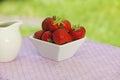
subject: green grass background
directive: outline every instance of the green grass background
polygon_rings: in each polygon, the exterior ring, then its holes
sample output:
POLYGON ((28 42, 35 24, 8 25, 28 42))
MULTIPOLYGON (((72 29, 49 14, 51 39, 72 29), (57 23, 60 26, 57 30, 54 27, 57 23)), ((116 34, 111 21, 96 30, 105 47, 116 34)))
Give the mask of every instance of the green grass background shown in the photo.
MULTIPOLYGON (((101 42, 120 47, 120 0, 5 0, 2 2, 0 2, 0 15, 14 16, 18 16, 33 17, 44 18, 48 16, 52 16, 54 15, 58 16, 63 17, 71 21, 72 24, 79 24, 84 25, 87 31, 87 32, 86 36, 90 39, 92 40, 101 42)), ((21 30, 21 31, 23 35, 24 36, 28 35, 34 32, 40 28, 26 27, 22 27, 21 30)))

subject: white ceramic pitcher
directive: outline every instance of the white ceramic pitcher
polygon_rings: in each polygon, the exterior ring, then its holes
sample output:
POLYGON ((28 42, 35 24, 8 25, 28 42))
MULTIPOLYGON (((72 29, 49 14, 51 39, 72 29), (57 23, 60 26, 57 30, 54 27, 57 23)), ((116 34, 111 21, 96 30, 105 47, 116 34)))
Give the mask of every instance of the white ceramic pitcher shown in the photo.
POLYGON ((22 39, 21 34, 19 30, 19 26, 23 23, 22 22, 18 20, 16 21, 10 21, 0 22, 0 62, 8 62, 14 60, 17 56, 19 52, 21 45, 22 39))

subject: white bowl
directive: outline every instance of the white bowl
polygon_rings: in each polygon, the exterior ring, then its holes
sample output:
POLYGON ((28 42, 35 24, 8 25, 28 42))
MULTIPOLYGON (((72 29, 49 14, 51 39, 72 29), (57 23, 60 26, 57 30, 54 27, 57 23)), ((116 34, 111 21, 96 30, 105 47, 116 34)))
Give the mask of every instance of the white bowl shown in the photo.
POLYGON ((40 54, 42 56, 55 61, 59 61, 67 59, 73 56, 77 50, 85 40, 86 38, 85 36, 84 38, 71 42, 61 45, 59 45, 52 43, 40 40, 33 38, 33 35, 32 35, 30 36, 29 37, 29 38, 35 46, 40 54))

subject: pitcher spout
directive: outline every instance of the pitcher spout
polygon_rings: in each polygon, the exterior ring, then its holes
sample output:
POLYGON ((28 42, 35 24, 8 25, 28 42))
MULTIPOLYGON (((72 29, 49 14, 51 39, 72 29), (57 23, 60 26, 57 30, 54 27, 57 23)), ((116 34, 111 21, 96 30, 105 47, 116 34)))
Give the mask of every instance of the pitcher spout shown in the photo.
POLYGON ((22 23, 23 24, 24 23, 20 20, 14 20, 16 21, 12 21, 14 22, 13 25, 15 25, 19 27, 22 23))
POLYGON ((0 28, 8 28, 10 26, 19 26, 24 23, 20 20, 13 20, 11 21, 6 21, 0 22, 0 28))

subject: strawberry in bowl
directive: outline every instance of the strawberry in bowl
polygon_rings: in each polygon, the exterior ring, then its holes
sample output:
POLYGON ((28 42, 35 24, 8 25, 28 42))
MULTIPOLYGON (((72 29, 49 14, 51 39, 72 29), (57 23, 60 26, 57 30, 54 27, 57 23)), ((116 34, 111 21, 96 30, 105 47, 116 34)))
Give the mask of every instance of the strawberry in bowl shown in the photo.
POLYGON ((55 17, 49 18, 51 17, 48 17, 44 19, 42 23, 42 30, 37 31, 29 37, 29 38, 35 46, 40 54, 42 56, 55 61, 59 61, 67 59, 73 56, 82 43, 85 41, 86 37, 85 38, 86 31, 84 27, 82 26, 77 26, 77 28, 76 28, 73 26, 72 28, 71 25, 70 21, 66 20, 67 19, 62 19, 55 17))

